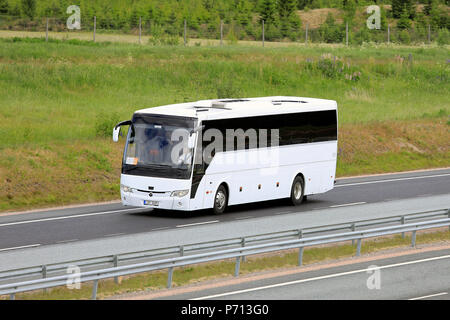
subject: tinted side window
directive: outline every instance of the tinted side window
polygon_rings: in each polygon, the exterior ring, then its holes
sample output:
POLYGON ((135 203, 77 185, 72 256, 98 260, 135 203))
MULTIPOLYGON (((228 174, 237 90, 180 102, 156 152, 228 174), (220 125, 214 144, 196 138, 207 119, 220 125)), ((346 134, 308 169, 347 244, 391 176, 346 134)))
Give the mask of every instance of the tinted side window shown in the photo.
MULTIPOLYGON (((246 137, 244 143, 234 136, 227 137, 226 132, 227 129, 235 130, 241 129, 245 132, 250 129, 255 129, 259 147, 271 146, 271 129, 279 129, 279 146, 286 145, 335 140, 337 140, 337 122, 335 110, 322 111, 263 116, 206 121, 204 122, 205 130, 212 128, 218 129, 222 133, 223 139, 223 150, 225 150, 227 143, 233 146, 233 150, 249 149, 252 145, 249 145, 249 138, 246 137), (267 129, 267 138, 260 135, 260 129, 267 129), (264 141, 267 140, 267 145, 264 141)), ((209 142, 204 141, 204 148, 209 142)))
POLYGON ((324 141, 337 140, 337 126, 336 111, 332 110, 328 111, 313 112, 309 113, 309 120, 311 131, 310 142, 319 142, 324 141))

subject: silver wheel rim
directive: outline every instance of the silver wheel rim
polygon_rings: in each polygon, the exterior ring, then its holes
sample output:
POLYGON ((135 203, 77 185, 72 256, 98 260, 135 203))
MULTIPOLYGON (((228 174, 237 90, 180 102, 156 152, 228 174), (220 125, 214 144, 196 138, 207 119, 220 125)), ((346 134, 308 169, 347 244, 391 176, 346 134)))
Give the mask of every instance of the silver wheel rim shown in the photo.
POLYGON ((218 191, 215 200, 216 207, 219 211, 220 210, 225 206, 226 198, 225 194, 222 191, 218 191))
POLYGON ((300 182, 296 182, 294 186, 294 196, 296 200, 299 200, 301 198, 302 192, 302 187, 300 182))

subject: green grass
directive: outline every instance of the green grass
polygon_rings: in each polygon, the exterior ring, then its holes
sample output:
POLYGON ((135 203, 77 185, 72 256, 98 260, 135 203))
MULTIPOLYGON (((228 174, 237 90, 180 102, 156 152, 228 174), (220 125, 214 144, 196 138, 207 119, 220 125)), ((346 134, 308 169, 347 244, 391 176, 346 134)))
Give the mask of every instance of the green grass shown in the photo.
MULTIPOLYGON (((120 284, 115 284, 113 280, 106 280, 99 282, 98 293, 98 298, 105 298, 109 296, 138 291, 164 289, 167 283, 167 271, 158 271, 124 278, 120 284)), ((181 286, 207 280, 229 277, 234 274, 235 261, 224 261, 184 267, 175 269, 173 276, 173 287, 181 286)), ((297 266, 298 258, 298 250, 260 257, 247 257, 246 262, 241 262, 240 269, 240 275, 270 270, 274 271, 284 268, 291 268, 297 266)), ((355 246, 350 244, 321 247, 305 248, 303 256, 303 265, 307 266, 316 263, 351 257, 355 255, 355 246)), ((74 299, 90 299, 93 286, 89 283, 83 283, 80 290, 70 290, 64 287, 58 287, 50 290, 46 293, 39 292, 18 294, 15 299, 32 300, 74 299)), ((407 234, 403 240, 400 234, 396 236, 366 240, 362 242, 361 255, 367 254, 389 249, 411 246, 411 236, 407 234)), ((416 245, 444 242, 448 244, 450 237, 450 232, 446 230, 417 234, 416 245)))
MULTIPOLYGON (((261 47, 238 45, 219 47, 160 47, 122 43, 97 43, 79 40, 52 40, 48 43, 36 38, 0 38, 0 210, 117 199, 122 145, 114 145, 108 141, 111 133, 107 130, 117 121, 129 119, 136 109, 181 102, 222 97, 250 97, 274 95, 317 97, 336 100, 339 107, 340 140, 345 152, 338 165, 338 175, 345 175, 448 166, 450 159, 448 143, 448 118, 450 107, 448 47, 346 46, 307 46, 261 47), (352 141, 352 135, 342 135, 352 126, 360 126, 354 137, 366 131, 366 126, 383 127, 386 132, 400 123, 407 126, 415 121, 422 121, 431 131, 436 121, 440 123, 433 135, 430 131, 422 138, 414 140, 414 144, 438 145, 435 149, 426 147, 424 153, 408 150, 378 148, 379 152, 361 151, 367 145, 371 147, 373 138, 384 139, 376 130, 365 136, 366 141, 352 141), (411 52, 412 64, 407 60, 411 52)), ((419 131, 412 134, 397 132, 382 143, 386 146, 397 144, 395 134, 409 142, 417 134, 422 135, 419 131)))
POLYGON ((341 124, 362 122, 420 118, 426 114, 437 115, 440 111, 445 115, 449 113, 449 66, 446 62, 447 52, 445 48, 424 49, 420 48, 272 48, 236 47, 214 48, 154 47, 125 44, 96 44, 80 41, 55 41, 48 43, 31 40, 18 41, 2 40, 0 44, 0 120, 2 124, 0 131, 0 147, 62 140, 89 139, 95 136, 95 119, 100 114, 116 111, 121 118, 128 119, 136 109, 172 103, 217 97, 218 90, 223 86, 232 87, 227 93, 244 97, 274 95, 285 95, 318 97, 337 100, 339 104, 339 119, 341 124), (320 69, 317 62, 323 53, 337 56, 344 67, 344 71, 340 73, 328 66, 320 69), (413 66, 395 61, 397 56, 407 56, 410 52, 413 56, 413 66), (360 80, 356 81, 345 80, 345 74, 361 72, 360 80))

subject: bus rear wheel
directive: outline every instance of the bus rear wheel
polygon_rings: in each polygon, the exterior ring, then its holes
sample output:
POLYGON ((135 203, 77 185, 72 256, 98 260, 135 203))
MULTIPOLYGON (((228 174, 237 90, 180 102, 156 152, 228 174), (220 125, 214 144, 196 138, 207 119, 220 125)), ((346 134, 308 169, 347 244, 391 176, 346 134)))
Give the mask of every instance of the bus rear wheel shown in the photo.
POLYGON ((220 185, 215 195, 214 200, 213 213, 217 215, 218 214, 222 214, 225 210, 226 209, 228 200, 228 196, 227 191, 224 185, 220 185))
POLYGON ((304 181, 302 177, 301 176, 297 176, 294 180, 291 189, 291 197, 290 197, 292 204, 296 206, 301 204, 303 202, 304 196, 304 181))

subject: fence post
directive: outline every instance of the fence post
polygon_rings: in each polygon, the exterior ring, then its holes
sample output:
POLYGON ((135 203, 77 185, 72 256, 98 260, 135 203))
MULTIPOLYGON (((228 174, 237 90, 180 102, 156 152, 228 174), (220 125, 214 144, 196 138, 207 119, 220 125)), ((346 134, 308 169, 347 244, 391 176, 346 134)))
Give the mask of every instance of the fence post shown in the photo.
POLYGON ((184 46, 188 45, 187 44, 187 22, 185 18, 184 23, 184 46))
MULTIPOLYGON (((117 255, 114 255, 113 258, 113 267, 117 267, 118 265, 118 259, 117 255)), ((119 277, 117 276, 113 278, 115 279, 114 280, 115 284, 119 284, 119 277)))
POLYGON ((224 45, 223 44, 223 22, 224 21, 220 20, 220 46, 224 45))
MULTIPOLYGON (((46 265, 43 265, 42 268, 42 277, 43 279, 47 278, 47 269, 46 265)), ((45 293, 47 293, 47 288, 44 288, 43 291, 45 293)))
POLYGON ((348 46, 348 22, 346 22, 346 46, 348 46))
POLYGON ((414 247, 416 246, 416 231, 413 231, 412 234, 412 241, 411 246, 414 247))
POLYGON ((92 296, 91 298, 92 300, 96 300, 98 285, 98 280, 94 280, 92 292, 92 296))
POLYGON ((307 46, 308 42, 308 23, 306 23, 305 34, 305 43, 307 46))
POLYGON ((93 42, 95 42, 96 34, 96 16, 94 16, 94 22, 93 37, 93 42))
POLYGON ((388 24, 387 33, 387 43, 390 44, 390 27, 388 24))
POLYGON ((47 16, 46 21, 46 42, 48 42, 48 26, 49 20, 47 16))
POLYGON ((173 267, 169 267, 168 271, 168 275, 167 288, 170 289, 172 285, 173 271, 173 267))
POLYGON ((356 256, 360 256, 361 254, 361 248, 362 240, 360 237, 357 241, 357 249, 356 256))
POLYGON ((142 17, 139 17, 139 44, 141 44, 141 40, 142 28, 142 17))
POLYGON ((262 20, 262 45, 264 48, 265 44, 265 22, 266 21, 262 20))
POLYGON ((429 23, 428 25, 428 44, 432 43, 431 42, 431 28, 429 23))

